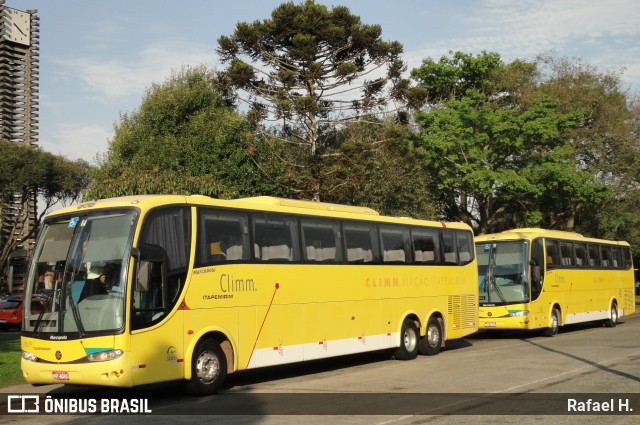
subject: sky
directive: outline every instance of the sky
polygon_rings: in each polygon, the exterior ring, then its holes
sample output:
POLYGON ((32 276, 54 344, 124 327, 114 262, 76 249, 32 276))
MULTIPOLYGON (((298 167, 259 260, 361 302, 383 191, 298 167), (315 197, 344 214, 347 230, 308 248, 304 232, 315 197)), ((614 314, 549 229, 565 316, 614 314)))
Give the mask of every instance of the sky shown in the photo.
MULTIPOLYGON (((40 20, 40 147, 46 151, 63 155, 71 160, 82 159, 96 165, 96 158, 106 152, 121 114, 137 111, 147 89, 168 79, 174 70, 203 64, 212 69, 222 69, 215 50, 219 36, 232 34, 237 23, 268 19, 272 11, 284 1, 260 0, 173 0, 5 0, 5 6, 21 10, 36 9, 40 20)), ((452 51, 461 51, 475 55, 483 51, 498 52, 506 63, 515 59, 534 60, 538 55, 550 53, 557 57, 575 58, 602 71, 622 71, 623 86, 633 94, 640 94, 640 0, 347 0, 333 1, 315 0, 328 6, 344 5, 364 23, 382 25, 382 39, 398 41, 404 45, 404 57, 409 70, 419 66, 426 57, 436 60, 452 51)))

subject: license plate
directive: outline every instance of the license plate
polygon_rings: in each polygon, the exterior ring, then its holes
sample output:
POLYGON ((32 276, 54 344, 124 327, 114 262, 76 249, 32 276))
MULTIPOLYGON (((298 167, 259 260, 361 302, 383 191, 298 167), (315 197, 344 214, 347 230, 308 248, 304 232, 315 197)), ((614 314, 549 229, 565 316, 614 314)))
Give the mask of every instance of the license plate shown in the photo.
POLYGON ((484 326, 487 327, 496 327, 496 323, 494 322, 486 322, 484 326))
POLYGON ((52 374, 52 378, 55 380, 69 380, 68 372, 64 371, 53 371, 52 374))
POLYGON ((7 323, 7 320, 1 319, 0 318, 0 323, 7 323))

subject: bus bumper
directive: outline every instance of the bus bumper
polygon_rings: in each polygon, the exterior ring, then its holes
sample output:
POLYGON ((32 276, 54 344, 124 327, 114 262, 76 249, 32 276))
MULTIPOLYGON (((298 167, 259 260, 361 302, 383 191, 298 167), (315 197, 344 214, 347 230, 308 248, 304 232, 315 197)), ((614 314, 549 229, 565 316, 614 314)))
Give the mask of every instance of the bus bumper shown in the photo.
POLYGON ((21 359, 21 367, 23 376, 27 383, 33 384, 96 385, 116 387, 132 387, 133 383, 132 374, 128 366, 129 362, 127 352, 118 359, 100 362, 80 363, 53 363, 21 359))
POLYGON ((479 318, 479 330, 510 330, 525 329, 525 330, 537 328, 539 326, 534 326, 527 317, 508 317, 504 318, 479 318))

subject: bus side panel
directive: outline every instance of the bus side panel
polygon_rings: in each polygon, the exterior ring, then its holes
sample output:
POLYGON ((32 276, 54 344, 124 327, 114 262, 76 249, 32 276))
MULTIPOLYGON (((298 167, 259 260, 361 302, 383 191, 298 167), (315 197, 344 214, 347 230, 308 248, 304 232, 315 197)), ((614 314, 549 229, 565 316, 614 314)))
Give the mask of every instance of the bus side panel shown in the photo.
POLYGON ((184 368, 183 364, 185 355, 183 338, 184 332, 184 311, 178 309, 175 313, 155 326, 138 331, 133 331, 131 335, 131 346, 136 348, 131 351, 131 373, 134 385, 146 384, 180 379, 184 378, 184 368))
POLYGON ((264 321, 257 343, 249 364, 250 368, 303 361, 303 347, 300 334, 303 323, 303 309, 301 305, 295 304, 274 304, 270 306, 260 306, 256 308, 258 322, 264 321))
POLYGON ((242 306, 237 308, 238 320, 238 332, 236 340, 238 352, 235 353, 236 363, 234 370, 243 370, 248 367, 254 345, 257 341, 257 335, 259 328, 260 330, 261 323, 258 319, 255 306, 242 306))
POLYGON ((377 350, 383 348, 381 345, 382 331, 380 326, 381 322, 381 302, 377 299, 369 299, 371 300, 351 301, 346 302, 346 325, 347 335, 349 339, 349 353, 377 350))
POLYGON ((307 360, 336 356, 344 354, 348 351, 345 342, 346 338, 345 323, 343 319, 347 315, 344 303, 335 301, 328 301, 324 302, 317 302, 306 305, 304 309, 304 326, 305 336, 304 359, 307 360))

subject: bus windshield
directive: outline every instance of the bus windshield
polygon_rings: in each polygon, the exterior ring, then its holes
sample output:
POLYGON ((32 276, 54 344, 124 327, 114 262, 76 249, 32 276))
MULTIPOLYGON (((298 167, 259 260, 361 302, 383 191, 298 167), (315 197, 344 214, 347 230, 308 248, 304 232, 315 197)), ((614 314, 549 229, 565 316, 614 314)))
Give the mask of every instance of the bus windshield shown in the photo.
POLYGON ((26 333, 66 335, 71 338, 121 330, 124 324, 125 294, 128 261, 137 211, 97 211, 81 216, 67 217, 45 222, 40 234, 30 272, 28 287, 26 291, 23 329, 26 333))
POLYGON ((528 265, 528 243, 524 241, 505 241, 503 242, 485 242, 476 244, 476 251, 478 264, 479 294, 479 305, 503 305, 529 302, 528 265))

